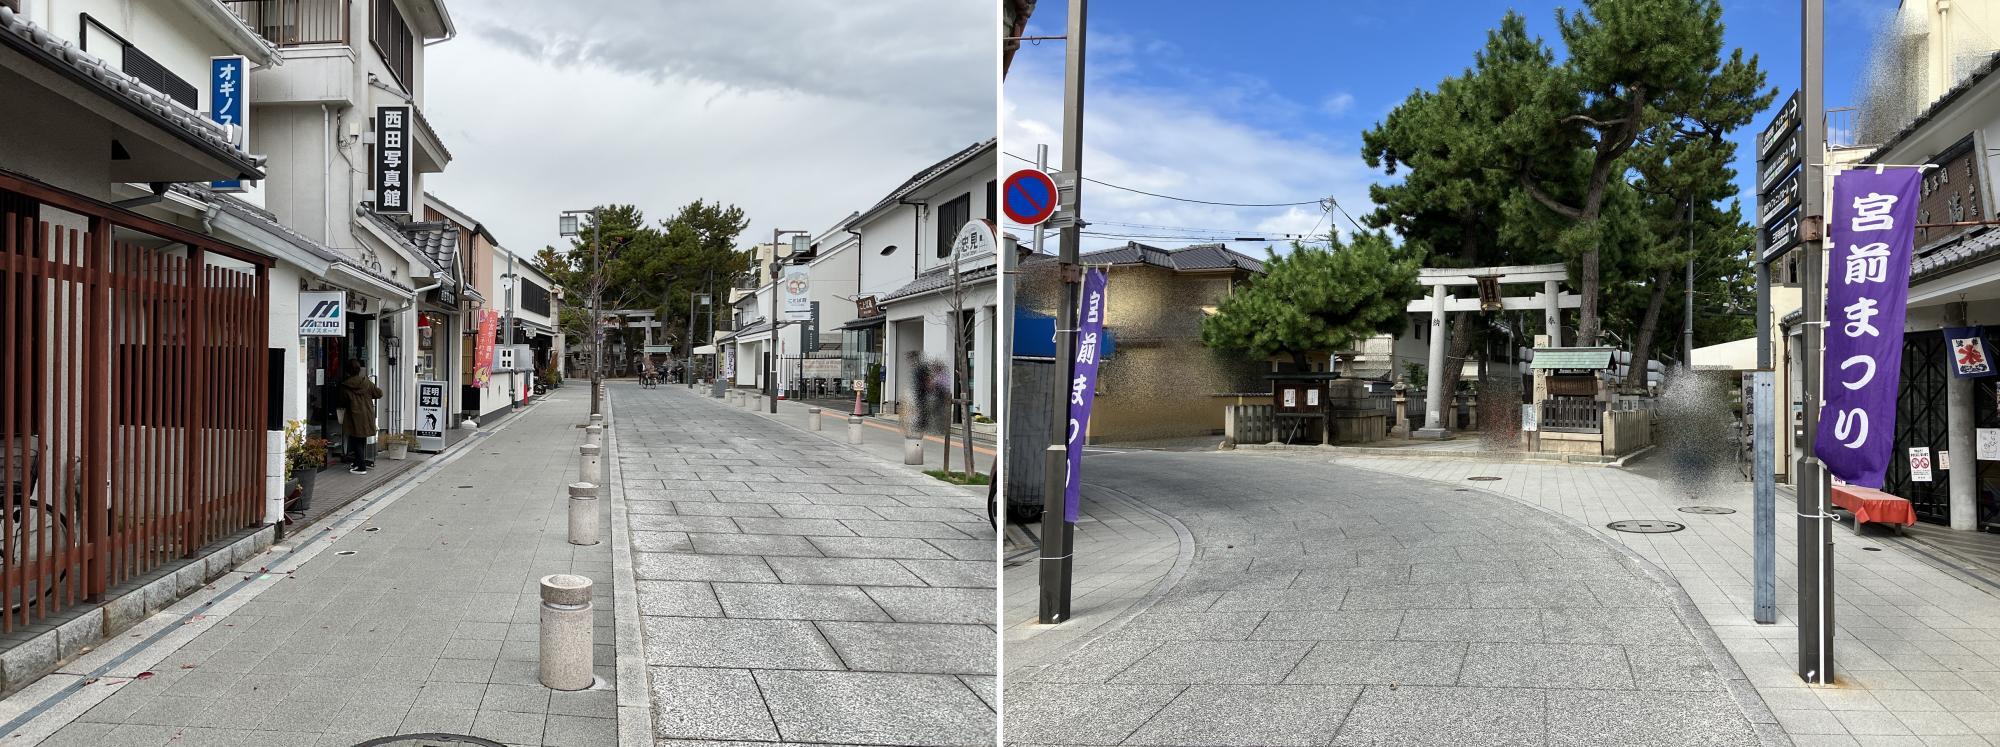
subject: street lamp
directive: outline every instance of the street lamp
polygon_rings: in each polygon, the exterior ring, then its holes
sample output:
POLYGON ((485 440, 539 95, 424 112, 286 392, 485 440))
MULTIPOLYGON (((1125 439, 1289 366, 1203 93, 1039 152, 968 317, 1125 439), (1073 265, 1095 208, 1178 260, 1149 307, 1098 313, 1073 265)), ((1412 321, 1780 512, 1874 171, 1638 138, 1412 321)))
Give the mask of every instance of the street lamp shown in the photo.
POLYGON ((603 339, 601 299, 603 282, 599 252, 601 241, 601 219, 600 208, 594 207, 587 210, 575 210, 563 211, 559 217, 559 234, 568 238, 580 235, 579 216, 588 213, 592 219, 592 268, 590 281, 592 349, 591 393, 590 415, 601 416, 602 364, 602 343, 603 339))
POLYGON ((789 260, 806 252, 810 243, 810 231, 774 229, 772 246, 773 260, 770 266, 771 283, 770 326, 766 356, 766 393, 769 404, 769 414, 777 413, 777 356, 778 330, 780 326, 778 305, 783 268, 789 260), (790 246, 783 254, 779 254, 780 238, 786 234, 793 234, 790 246))

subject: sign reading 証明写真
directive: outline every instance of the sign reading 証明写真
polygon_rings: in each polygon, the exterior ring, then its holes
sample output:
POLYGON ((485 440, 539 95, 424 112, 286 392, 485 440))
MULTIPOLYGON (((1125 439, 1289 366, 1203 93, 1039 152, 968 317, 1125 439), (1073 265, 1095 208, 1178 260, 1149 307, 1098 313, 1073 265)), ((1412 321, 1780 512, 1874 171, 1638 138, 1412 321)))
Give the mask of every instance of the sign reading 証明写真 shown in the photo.
POLYGON ((1075 348, 1074 366, 1070 387, 1068 429, 1066 449, 1067 465, 1065 492, 1065 522, 1077 522, 1080 508, 1080 465, 1085 437, 1089 423, 1100 360, 1099 352, 1104 320, 1107 276, 1102 269, 1090 269, 1085 275, 1080 302, 1081 306, 1075 348))
POLYGON ((408 124, 410 106, 383 106, 377 108, 374 187, 375 191, 375 211, 381 213, 410 213, 409 195, 410 191, 408 151, 408 124))
MULTIPOLYGON (((247 107, 249 78, 247 57, 238 55, 211 57, 210 119, 216 123, 236 128, 231 131, 237 149, 247 151, 249 142, 247 107)), ((212 181, 210 185, 213 190, 226 192, 244 192, 244 182, 239 179, 212 181)))
POLYGON ((1909 275, 1921 175, 1918 169, 1850 170, 1835 176, 1831 219, 1828 223, 1824 407, 1818 426, 1815 452, 1833 476, 1852 484, 1881 489, 1892 449, 1909 275))
POLYGON ((445 445, 444 430, 449 425, 446 413, 446 383, 438 381, 417 381, 417 400, 416 423, 413 433, 417 441, 415 449, 433 452, 442 451, 445 445))
POLYGON ((308 291, 298 293, 298 311, 299 315, 298 334, 302 336, 344 336, 346 332, 346 313, 347 307, 345 291, 308 291))

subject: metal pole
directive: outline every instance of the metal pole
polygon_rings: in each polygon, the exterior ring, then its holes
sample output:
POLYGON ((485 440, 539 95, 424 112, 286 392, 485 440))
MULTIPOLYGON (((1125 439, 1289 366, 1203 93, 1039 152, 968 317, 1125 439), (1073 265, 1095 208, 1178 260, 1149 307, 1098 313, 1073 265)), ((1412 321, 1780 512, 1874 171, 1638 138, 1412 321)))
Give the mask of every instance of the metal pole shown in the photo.
POLYGON ((1694 285, 1695 219, 1693 202, 1691 197, 1688 204, 1688 245, 1689 255, 1686 267, 1686 282, 1685 286, 1683 356, 1684 366, 1692 371, 1692 352, 1694 348, 1694 306, 1695 296, 1694 285))
MULTIPOLYGON (((1045 229, 1043 224, 1036 224, 1033 229, 1032 240, 1032 249, 1037 255, 1044 252, 1045 229)), ((1048 147, 1046 143, 1036 145, 1036 168, 1046 173, 1048 169, 1048 147)))
MULTIPOLYGON (((509 251, 508 258, 507 281, 505 290, 507 294, 503 326, 505 338, 503 343, 511 348, 513 341, 515 298, 516 293, 515 288, 518 278, 514 270, 514 255, 509 251)), ((513 380, 512 373, 510 370, 509 385, 511 402, 517 407, 521 404, 518 388, 512 386, 513 380)), ((515 358, 515 366, 519 367, 520 361, 515 358)))
POLYGON ((774 229, 770 263, 771 286, 769 329, 765 355, 766 369, 765 389, 770 414, 776 414, 777 389, 776 385, 777 363, 776 357, 778 337, 778 298, 779 294, 778 243, 782 230, 774 229))
POLYGON ((1822 388, 1820 373, 1824 326, 1822 258, 1825 196, 1823 192, 1825 140, 1823 93, 1824 0, 1802 0, 1802 81, 1799 112, 1802 119, 1801 188, 1804 241, 1803 358, 1803 444, 1798 466, 1797 545, 1799 549, 1798 576, 1798 673, 1807 683, 1830 684, 1836 681, 1833 653, 1835 624, 1833 551, 1827 502, 1830 491, 1829 475, 1814 454, 1822 388))
MULTIPOLYGON (((1066 440, 1069 434, 1068 383, 1072 376, 1081 274, 1079 255, 1083 143, 1085 36, 1087 0, 1069 0, 1067 14, 1067 52, 1065 69, 1063 167, 1075 185, 1061 207, 1069 219, 1060 230, 1060 269, 1063 289, 1057 310, 1056 363, 1063 375, 1051 394, 1054 445, 1046 453, 1048 460, 1066 460, 1066 440)), ((1045 482, 1043 531, 1040 552, 1040 581, 1039 619, 1042 624, 1057 624, 1070 618, 1074 524, 1065 520, 1064 485, 1065 465, 1050 465, 1045 482)))
POLYGON ((603 337, 601 299, 604 280, 601 264, 601 213, 599 207, 593 207, 591 211, 593 219, 592 262, 592 316, 590 327, 593 335, 591 389, 591 416, 601 415, 602 375, 602 353, 603 337))
MULTIPOLYGON (((697 294, 691 291, 690 296, 690 312, 688 322, 688 331, 684 343, 685 348, 683 376, 686 387, 691 391, 694 385, 693 351, 694 347, 695 333, 696 299, 697 294)), ((708 272, 712 274, 712 269, 708 272)))
POLYGON ((1772 357, 1770 268, 1764 257, 1763 233, 1759 230, 1756 248, 1756 279, 1757 371, 1753 378, 1753 620, 1760 624, 1776 623, 1775 534, 1775 473, 1778 418, 1772 357))

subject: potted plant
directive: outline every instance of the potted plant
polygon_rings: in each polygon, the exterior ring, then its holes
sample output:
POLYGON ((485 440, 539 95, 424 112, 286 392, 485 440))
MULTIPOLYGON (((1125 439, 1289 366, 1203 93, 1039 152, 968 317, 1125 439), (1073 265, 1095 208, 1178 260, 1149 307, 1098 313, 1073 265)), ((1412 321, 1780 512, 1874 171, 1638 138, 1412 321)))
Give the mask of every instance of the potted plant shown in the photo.
POLYGON ((291 510, 307 510, 310 506, 317 474, 327 464, 329 442, 323 438, 306 436, 304 421, 294 420, 288 422, 285 428, 286 502, 291 510))
POLYGON ((407 458, 409 448, 415 443, 413 437, 406 433, 399 432, 386 434, 378 437, 388 459, 401 461, 407 458))

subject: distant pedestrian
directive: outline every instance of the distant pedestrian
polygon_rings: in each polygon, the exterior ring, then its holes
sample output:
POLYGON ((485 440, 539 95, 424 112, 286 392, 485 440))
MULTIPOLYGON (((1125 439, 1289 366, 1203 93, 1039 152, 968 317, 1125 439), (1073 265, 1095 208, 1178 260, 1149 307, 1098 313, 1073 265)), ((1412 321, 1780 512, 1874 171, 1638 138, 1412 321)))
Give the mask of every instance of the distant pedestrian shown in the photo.
POLYGON ((341 385, 344 391, 346 403, 343 430, 347 437, 349 456, 352 465, 351 472, 357 474, 367 474, 374 464, 369 452, 368 440, 377 434, 376 409, 373 401, 383 396, 382 390, 371 381, 358 361, 348 361, 345 367, 346 377, 341 385))

